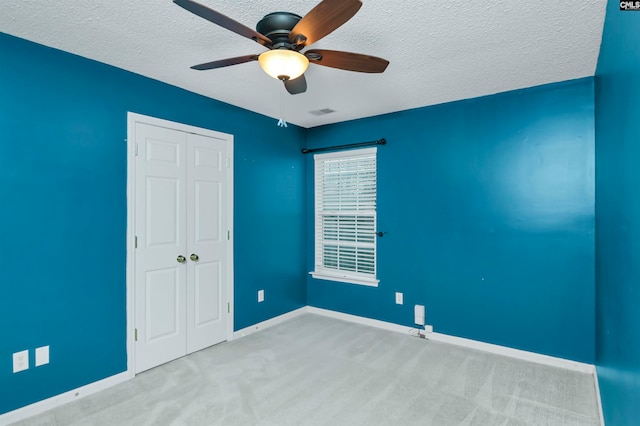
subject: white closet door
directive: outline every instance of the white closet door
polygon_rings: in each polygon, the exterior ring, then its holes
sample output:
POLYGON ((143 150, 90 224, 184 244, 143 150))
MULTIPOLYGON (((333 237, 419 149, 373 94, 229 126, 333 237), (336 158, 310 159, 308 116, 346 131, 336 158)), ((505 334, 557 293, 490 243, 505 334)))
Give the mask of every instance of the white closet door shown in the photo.
POLYGON ((135 123, 135 139, 137 146, 135 196, 135 223, 137 242, 135 253, 135 295, 134 308, 137 339, 135 343, 135 369, 137 373, 226 340, 229 320, 227 288, 230 248, 228 237, 230 210, 225 202, 230 194, 229 143, 226 139, 200 135, 142 123, 135 123))
POLYGON ((138 155, 136 159, 136 228, 137 244, 135 264, 135 319, 137 339, 136 346, 136 372, 140 372, 182 356, 186 354, 187 264, 177 257, 187 256, 186 215, 186 134, 179 131, 137 123, 136 128, 136 141, 138 145, 138 155))
POLYGON ((227 199, 227 141, 194 134, 189 134, 187 148, 188 177, 187 182, 188 215, 187 220, 187 245, 189 249, 187 305, 189 306, 187 317, 187 352, 193 352, 220 342, 226 339, 228 317, 226 303, 227 251, 226 212, 222 200, 227 199))

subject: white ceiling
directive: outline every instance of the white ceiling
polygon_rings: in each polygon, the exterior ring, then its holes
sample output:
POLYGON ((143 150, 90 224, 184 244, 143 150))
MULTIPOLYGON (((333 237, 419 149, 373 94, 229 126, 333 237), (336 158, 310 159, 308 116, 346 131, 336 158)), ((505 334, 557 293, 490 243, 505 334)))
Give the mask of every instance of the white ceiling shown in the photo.
MULTIPOLYGON (((311 65, 306 73, 308 88, 306 93, 293 96, 288 94, 280 82, 266 75, 255 62, 209 71, 193 71, 189 66, 214 60, 263 52, 264 48, 254 42, 217 26, 186 11, 169 0, 1 0, 0 5, 0 31, 112 65, 265 115, 307 127, 320 125, 594 75, 600 46, 606 4, 606 0, 560 1, 487 0, 483 1, 443 0, 406 1, 396 0, 362 0, 363 6, 350 21, 311 47, 356 52, 382 57, 391 62, 384 74, 364 74, 311 65), (318 116, 309 112, 327 108, 334 109, 334 113, 318 116)), ((320 0, 198 0, 204 4, 252 28, 265 14, 276 11, 286 11, 305 16, 320 0)))

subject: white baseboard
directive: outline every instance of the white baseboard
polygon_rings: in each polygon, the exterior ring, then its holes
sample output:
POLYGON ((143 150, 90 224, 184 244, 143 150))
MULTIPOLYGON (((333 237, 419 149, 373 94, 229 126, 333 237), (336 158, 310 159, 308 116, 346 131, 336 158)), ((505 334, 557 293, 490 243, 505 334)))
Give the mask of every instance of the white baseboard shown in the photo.
POLYGON ((259 323, 253 325, 240 330, 234 332, 232 340, 242 337, 244 337, 266 328, 271 327, 304 314, 308 312, 308 307, 303 307, 259 323))
MULTIPOLYGON (((594 365, 564 359, 536 353, 483 342, 448 335, 439 333, 426 333, 427 339, 469 348, 504 356, 515 358, 531 362, 590 374, 595 374, 595 369, 594 365)), ((410 333, 414 328, 391 323, 313 307, 308 307, 308 312, 329 317, 392 331, 404 333, 410 333)))
POLYGON ((382 321, 334 311, 310 306, 307 307, 309 314, 310 313, 350 322, 374 327, 390 331, 409 334, 411 330, 416 330, 413 328, 396 324, 382 321))
POLYGON ((39 414, 46 411, 106 389, 131 379, 134 375, 127 371, 89 384, 75 389, 32 404, 4 414, 0 414, 0 425, 8 425, 39 414))
POLYGON ((488 343, 473 340, 439 333, 428 333, 427 338, 431 340, 457 345, 495 354, 519 359, 544 365, 566 369, 589 374, 594 374, 595 369, 594 365, 541 354, 512 348, 488 343))
POLYGON ((605 426, 604 416, 601 397, 599 383, 598 379, 597 370, 594 370, 593 377, 594 375, 594 381, 596 393, 596 397, 598 406, 600 421, 601 426, 605 426))

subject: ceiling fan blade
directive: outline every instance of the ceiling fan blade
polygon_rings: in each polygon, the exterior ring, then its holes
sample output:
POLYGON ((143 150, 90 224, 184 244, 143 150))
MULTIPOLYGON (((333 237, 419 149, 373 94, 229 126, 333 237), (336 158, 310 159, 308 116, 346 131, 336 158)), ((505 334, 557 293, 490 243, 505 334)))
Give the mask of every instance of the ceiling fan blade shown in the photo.
POLYGON ((240 35, 253 40, 265 46, 271 46, 271 40, 254 30, 216 11, 205 6, 190 0, 173 0, 176 4, 193 13, 209 21, 240 35))
POLYGON ((289 93, 293 95, 302 93, 306 92, 307 88, 306 78, 305 78, 304 74, 295 79, 289 80, 284 81, 285 88, 289 93))
POLYGON ((304 53, 311 63, 334 68, 358 72, 369 73, 380 73, 384 72, 390 62, 384 59, 372 56, 348 52, 329 50, 310 50, 304 53))
POLYGON ((207 70, 219 68, 243 63, 253 61, 258 59, 258 55, 247 55, 243 56, 214 61, 192 66, 191 68, 195 70, 207 70))
POLYGON ((305 46, 311 45, 332 32, 346 22, 355 15, 362 5, 361 0, 324 0, 317 5, 297 23, 290 33, 289 39, 291 43, 295 45, 298 50, 305 46))

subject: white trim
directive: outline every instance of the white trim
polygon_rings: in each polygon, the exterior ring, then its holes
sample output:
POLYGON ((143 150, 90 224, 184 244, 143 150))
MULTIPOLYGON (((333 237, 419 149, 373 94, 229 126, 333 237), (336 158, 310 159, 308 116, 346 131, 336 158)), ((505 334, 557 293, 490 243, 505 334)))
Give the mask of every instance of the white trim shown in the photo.
POLYGON ((541 354, 488 343, 439 333, 428 333, 426 338, 435 341, 452 344, 491 353, 545 365, 589 374, 593 374, 595 369, 594 365, 541 354))
POLYGON ((157 118, 128 111, 127 116, 127 200, 126 267, 127 351, 127 369, 134 375, 135 369, 134 330, 135 326, 134 315, 135 233, 135 131, 136 123, 143 123, 151 125, 205 136, 226 141, 228 150, 229 162, 228 166, 230 187, 226 201, 229 230, 230 235, 228 243, 227 277, 228 317, 227 321, 226 340, 232 340, 234 327, 234 229, 233 225, 234 199, 234 139, 233 135, 198 127, 157 118))
MULTIPOLYGON (((230 138, 233 139, 233 135, 195 126, 154 117, 132 112, 127 113, 128 122, 130 121, 137 122, 170 129, 211 137, 217 139, 226 140, 230 138)), ((133 128, 128 126, 128 130, 136 129, 134 125, 133 128)))
POLYGON ((126 334, 127 370, 133 373, 135 364, 134 337, 133 327, 135 327, 134 314, 134 290, 133 286, 135 273, 134 263, 135 241, 135 178, 136 174, 135 165, 135 119, 140 116, 128 111, 127 118, 127 204, 126 252, 126 303, 127 327, 126 334))
MULTIPOLYGON (((426 335, 428 340, 436 341, 474 349, 495 354, 523 360, 536 363, 565 369, 590 374, 595 374, 595 369, 594 365, 564 359, 522 350, 507 347, 448 335, 439 333, 427 333, 426 335)), ((321 315, 396 332, 409 333, 416 328, 377 320, 314 307, 308 307, 308 313, 321 315)))
POLYGON ((133 378, 133 374, 127 371, 89 384, 57 395, 49 398, 0 415, 0 425, 6 425, 23 420, 68 403, 114 386, 129 380, 133 378))
POLYGON ((594 369, 593 376, 594 376, 594 380, 596 395, 597 402, 600 421, 601 426, 605 426, 604 416, 601 397, 599 384, 597 371, 598 370, 594 369))
POLYGON ((310 313, 359 324, 373 327, 390 331, 408 334, 415 328, 400 325, 393 323, 363 317, 325 309, 309 306, 307 311, 310 313))
POLYGON ((303 307, 270 319, 253 325, 237 331, 234 333, 233 338, 234 340, 238 338, 244 337, 273 326, 280 324, 289 320, 300 316, 308 312, 308 307, 303 307))
POLYGON ((314 271, 308 273, 315 279, 317 279, 333 281, 352 284, 356 284, 368 286, 373 287, 378 287, 379 280, 372 278, 360 278, 352 275, 338 274, 333 274, 322 272, 318 272, 314 271))
POLYGON ((234 292, 235 284, 234 267, 235 263, 234 254, 234 244, 235 238, 234 229, 234 194, 235 190, 234 151, 234 135, 228 135, 228 148, 227 152, 229 160, 228 168, 229 172, 228 177, 230 184, 230 189, 227 196, 227 221, 229 229, 229 234, 227 260, 227 300, 228 305, 227 336, 227 340, 232 340, 234 333, 234 306, 234 292))

